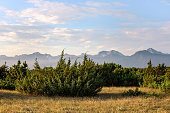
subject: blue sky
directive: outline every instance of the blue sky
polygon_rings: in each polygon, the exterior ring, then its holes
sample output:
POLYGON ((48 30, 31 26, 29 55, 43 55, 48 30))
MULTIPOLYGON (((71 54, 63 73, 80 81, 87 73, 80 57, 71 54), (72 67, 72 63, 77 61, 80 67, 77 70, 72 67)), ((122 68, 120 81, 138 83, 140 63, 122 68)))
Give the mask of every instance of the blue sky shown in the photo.
POLYGON ((170 53, 170 0, 11 0, 0 0, 0 55, 6 55, 11 56, 23 54, 29 54, 35 52, 48 53, 54 55, 59 55, 64 48, 66 53, 78 55, 88 51, 88 54, 96 54, 100 51, 105 50, 116 50, 126 55, 133 55, 136 51, 151 48, 161 51, 165 53, 170 53))

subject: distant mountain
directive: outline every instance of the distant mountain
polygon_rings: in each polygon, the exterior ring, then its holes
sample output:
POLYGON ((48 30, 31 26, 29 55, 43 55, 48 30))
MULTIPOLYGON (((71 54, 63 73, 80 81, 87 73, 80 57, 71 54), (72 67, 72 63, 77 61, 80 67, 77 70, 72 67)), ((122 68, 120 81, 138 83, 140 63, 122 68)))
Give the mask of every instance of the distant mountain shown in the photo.
POLYGON ((102 51, 98 53, 98 55, 103 57, 108 56, 125 56, 123 54, 117 51, 113 50, 109 51, 102 51))
POLYGON ((161 52, 155 50, 151 48, 148 48, 150 49, 139 51, 138 51, 134 54, 129 57, 129 61, 133 63, 128 63, 131 65, 125 65, 128 66, 132 67, 130 66, 141 67, 145 67, 147 66, 147 62, 151 59, 153 65, 156 66, 156 65, 164 63, 166 65, 170 65, 170 54, 165 54, 161 52))
MULTIPOLYGON (((124 67, 138 67, 142 68, 147 66, 147 62, 151 59, 152 60, 152 64, 155 66, 159 64, 165 63, 165 65, 169 65, 170 67, 170 54, 166 54, 158 51, 151 48, 148 48, 150 49, 139 51, 138 51, 134 54, 130 56, 126 56, 119 52, 114 50, 108 51, 102 51, 100 52, 96 55, 86 55, 90 58, 93 59, 96 63, 101 64, 102 64, 105 62, 109 63, 112 62, 122 65, 124 67)), ((38 52, 34 52, 36 53, 28 54, 17 55, 14 57, 8 57, 4 55, 0 55, 0 65, 4 64, 5 60, 6 61, 8 66, 10 66, 17 63, 18 60, 24 61, 28 61, 27 62, 30 68, 34 68, 33 67, 35 60, 35 58, 38 58, 38 61, 41 67, 48 66, 56 66, 58 61, 59 61, 60 55, 56 56, 52 56, 49 54, 42 54, 38 52)), ((65 54, 64 57, 66 58, 66 62, 69 56, 73 64, 76 59, 78 62, 82 62, 84 54, 83 52, 80 56, 65 54)))
POLYGON ((150 48, 145 51, 147 51, 151 53, 152 54, 162 54, 163 56, 164 53, 157 51, 151 48, 150 48))
POLYGON ((34 52, 36 53, 30 54, 26 55, 28 54, 16 55, 15 58, 20 59, 26 58, 26 59, 39 58, 49 58, 53 57, 49 54, 42 54, 38 52, 34 52))

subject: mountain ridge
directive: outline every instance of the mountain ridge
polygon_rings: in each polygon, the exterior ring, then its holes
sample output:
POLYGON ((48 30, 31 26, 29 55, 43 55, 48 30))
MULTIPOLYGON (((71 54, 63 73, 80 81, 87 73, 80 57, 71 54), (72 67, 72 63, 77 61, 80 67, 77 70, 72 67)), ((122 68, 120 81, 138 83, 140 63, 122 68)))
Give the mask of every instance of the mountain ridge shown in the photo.
MULTIPOLYGON (((89 55, 87 54, 88 57, 92 59, 97 63, 99 64, 103 64, 105 62, 109 63, 113 62, 121 65, 124 67, 141 67, 139 68, 146 67, 147 65, 147 63, 151 58, 153 65, 156 65, 164 63, 167 65, 170 65, 170 54, 167 54, 163 53, 151 48, 146 49, 148 50, 144 50, 138 51, 130 56, 126 56, 119 52, 115 50, 107 51, 100 51, 98 54, 94 55, 89 55)), ((12 66, 10 65, 16 64, 17 60, 26 61, 27 61, 29 66, 32 68, 34 63, 35 58, 39 58, 38 59, 40 66, 44 67, 45 66, 56 66, 57 63, 60 57, 60 55, 56 56, 53 56, 49 54, 42 54, 39 52, 35 52, 31 54, 27 54, 17 55, 13 57, 9 57, 5 55, 0 55, 0 65, 4 64, 4 62, 7 62, 7 65, 12 66)), ((71 55, 66 53, 65 56, 65 57, 67 60, 70 56, 72 63, 76 60, 80 63, 83 59, 84 54, 78 55, 71 55)))
MULTIPOLYGON (((120 54, 122 56, 131 56, 138 52, 141 52, 146 51, 153 54, 161 54, 166 55, 164 54, 169 55, 170 55, 170 53, 163 53, 152 48, 149 48, 145 50, 141 50, 137 51, 133 54, 129 55, 125 55, 120 52, 115 50, 105 51, 101 51, 94 55, 98 55, 102 53, 103 52, 107 52, 107 55, 109 53, 113 53, 120 54)), ((43 53, 45 54, 39 52, 35 52, 28 54, 24 54, 12 56, 0 55, 0 56, 13 57, 27 55, 50 55, 51 56, 53 55, 47 53, 43 53)), ((82 53, 79 55, 74 55, 76 56, 81 56, 85 54, 86 53, 82 53)), ((64 55, 73 55, 73 54, 64 53, 66 54, 64 55)), ((57 57, 55 56, 53 56, 53 57, 57 57)), ((59 56, 61 55, 56 55, 59 56)), ((88 55, 90 55, 89 53, 88 55)))

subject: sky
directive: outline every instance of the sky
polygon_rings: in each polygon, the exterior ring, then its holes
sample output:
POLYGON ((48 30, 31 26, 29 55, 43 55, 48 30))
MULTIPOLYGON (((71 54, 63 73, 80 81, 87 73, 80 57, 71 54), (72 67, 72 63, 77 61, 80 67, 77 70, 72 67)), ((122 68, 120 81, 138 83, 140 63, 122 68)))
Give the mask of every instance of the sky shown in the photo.
POLYGON ((152 48, 165 53, 170 53, 170 0, 0 0, 0 55, 14 56, 24 54, 30 54, 34 52, 47 53, 55 56, 60 54, 63 49, 69 54, 80 55, 81 53, 85 53, 94 55, 103 50, 107 51, 114 50, 118 51, 126 55, 132 55, 137 51, 152 48))

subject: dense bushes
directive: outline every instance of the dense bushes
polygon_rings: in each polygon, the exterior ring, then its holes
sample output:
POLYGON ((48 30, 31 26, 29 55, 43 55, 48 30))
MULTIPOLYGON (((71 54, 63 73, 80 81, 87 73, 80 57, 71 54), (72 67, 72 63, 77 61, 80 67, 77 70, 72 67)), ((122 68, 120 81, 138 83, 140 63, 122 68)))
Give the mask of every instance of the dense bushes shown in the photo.
POLYGON ((159 89, 163 91, 163 92, 170 93, 170 74, 166 73, 166 76, 165 74, 164 79, 159 86, 159 89))
POLYGON ((159 89, 165 92, 170 92, 170 75, 165 65, 164 64, 160 65, 162 64, 157 65, 159 66, 153 67, 152 68, 151 59, 148 63, 148 68, 143 69, 140 74, 143 76, 141 76, 143 81, 140 84, 141 86, 146 87, 159 89))
POLYGON ((14 81, 17 80, 10 75, 11 70, 7 68, 9 67, 5 66, 7 65, 5 64, 1 66, 0 69, 0 89, 7 89, 14 90, 15 88, 15 86, 14 81))
POLYGON ((13 66, 9 68, 5 65, 7 64, 2 65, 0 68, 0 89, 8 89, 13 90, 15 89, 16 81, 16 80, 20 80, 22 77, 27 76, 27 74, 26 76, 28 70, 28 66, 26 62, 27 61, 23 62, 23 64, 22 66, 20 61, 18 61, 17 65, 13 65, 13 66))
POLYGON ((22 79, 17 79, 16 84, 16 89, 19 91, 32 94, 39 95, 46 95, 51 96, 55 95, 66 96, 91 96, 95 95, 100 91, 103 86, 103 80, 101 74, 99 73, 99 69, 92 60, 88 59, 86 55, 84 57, 83 63, 78 65, 76 61, 75 62, 71 67, 71 62, 69 59, 67 63, 66 63, 62 52, 61 58, 57 65, 57 66, 54 70, 51 66, 51 68, 47 68, 41 69, 36 67, 40 67, 39 66, 36 61, 35 70, 29 72, 27 76, 20 78, 22 79))
POLYGON ((100 66, 100 71, 103 77, 104 81, 104 85, 107 86, 139 86, 138 79, 138 77, 136 75, 136 69, 134 68, 122 68, 121 65, 119 65, 112 63, 104 63, 104 64, 100 66))
POLYGON ((5 64, 0 67, 0 89, 6 89, 17 90, 21 92, 26 93, 37 95, 44 95, 51 96, 55 95, 64 96, 91 96, 95 95, 100 91, 103 86, 138 86, 154 88, 158 88, 165 92, 170 93, 170 73, 164 64, 152 68, 151 61, 150 61, 147 68, 140 69, 138 68, 124 68, 117 64, 113 63, 105 63, 102 65, 95 64, 90 58, 89 60, 85 54, 83 63, 79 63, 78 64, 76 60, 72 66, 70 58, 66 64, 64 57, 64 52, 63 50, 60 60, 55 68, 51 67, 45 67, 41 69, 38 63, 37 59, 35 60, 34 69, 30 70, 26 62, 21 63, 20 61, 15 65, 9 68, 5 64))

